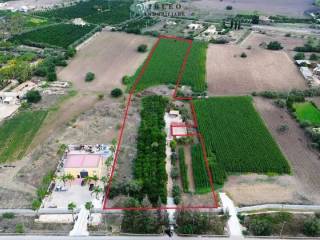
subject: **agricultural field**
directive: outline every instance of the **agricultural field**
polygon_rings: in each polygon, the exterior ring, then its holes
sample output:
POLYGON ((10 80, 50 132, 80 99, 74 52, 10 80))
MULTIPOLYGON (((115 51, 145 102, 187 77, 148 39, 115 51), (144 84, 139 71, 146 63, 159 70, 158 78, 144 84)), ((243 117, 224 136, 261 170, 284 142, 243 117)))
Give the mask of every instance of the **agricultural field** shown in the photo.
MULTIPOLYGON (((149 87, 158 85, 167 84, 175 85, 178 77, 178 75, 188 48, 190 46, 188 42, 171 39, 161 39, 149 63, 147 68, 137 86, 136 90, 140 91, 149 87)), ((207 45, 205 43, 195 42, 192 45, 184 73, 182 77, 181 84, 191 86, 192 89, 197 92, 203 92, 206 88, 205 78, 206 72, 205 65, 207 45)), ((131 78, 131 82, 132 84, 141 71, 141 66, 136 73, 131 78)))
POLYGON ((245 44, 243 47, 239 46, 233 46, 209 45, 207 56, 207 73, 208 89, 209 95, 243 95, 250 94, 255 91, 275 90, 276 91, 288 91, 292 89, 306 89, 307 87, 306 83, 298 69, 293 62, 284 51, 272 51, 252 46, 251 50, 246 49, 249 45, 245 44), (240 57, 242 52, 246 53, 247 57, 245 58, 240 57))
POLYGON ((81 18, 87 22, 97 24, 105 23, 106 24, 115 24, 120 23, 130 18, 130 6, 133 0, 117 1, 91 0, 89 1, 83 1, 71 6, 49 10, 39 11, 35 13, 36 15, 48 18, 64 19, 68 19, 81 18))
POLYGON ((263 173, 271 173, 286 174, 290 173, 290 167, 287 161, 272 137, 258 114, 253 107, 251 97, 219 97, 203 100, 198 100, 194 101, 195 108, 198 119, 200 132, 203 134, 209 157, 211 152, 216 155, 218 164, 220 164, 222 170, 231 173, 246 173, 250 172, 263 173), (211 128, 211 132, 206 130, 211 128))
POLYGON ((181 176, 182 188, 184 192, 188 192, 189 190, 189 186, 188 171, 188 167, 185 161, 185 155, 184 148, 180 147, 178 150, 179 162, 179 167, 181 176))
POLYGON ((165 154, 166 142, 166 136, 163 130, 165 126, 164 117, 166 107, 168 103, 167 99, 161 96, 154 95, 142 99, 141 124, 138 131, 137 148, 137 155, 134 161, 134 175, 135 179, 142 182, 142 191, 139 197, 141 200, 146 194, 153 205, 157 204, 160 197, 162 203, 166 203, 167 199, 167 190, 166 186, 168 177, 166 171, 165 164, 166 152, 165 154))
POLYGON ((91 25, 80 26, 71 24, 67 24, 61 23, 63 24, 58 24, 23 33, 19 35, 14 36, 11 41, 22 43, 28 45, 32 45, 47 46, 47 45, 60 47, 63 48, 67 48, 68 46, 87 34, 95 28, 95 26, 91 25))
POLYGON ((310 102, 304 102, 302 103, 294 103, 293 106, 295 113, 293 113, 297 116, 298 120, 302 122, 307 121, 313 124, 320 124, 320 111, 310 102))
POLYGON ((24 155, 28 147, 31 143, 33 138, 42 124, 47 115, 47 111, 33 111, 35 112, 28 111, 24 111, 10 119, 4 122, 0 127, 0 140, 1 144, 0 149, 0 163, 11 162, 11 161, 20 160, 24 155))
POLYGON ((208 47, 207 43, 201 42, 193 41, 191 50, 188 59, 184 73, 182 79, 181 84, 191 86, 193 91, 196 92, 202 92, 206 90, 207 89, 206 78, 206 57, 207 47, 208 47))

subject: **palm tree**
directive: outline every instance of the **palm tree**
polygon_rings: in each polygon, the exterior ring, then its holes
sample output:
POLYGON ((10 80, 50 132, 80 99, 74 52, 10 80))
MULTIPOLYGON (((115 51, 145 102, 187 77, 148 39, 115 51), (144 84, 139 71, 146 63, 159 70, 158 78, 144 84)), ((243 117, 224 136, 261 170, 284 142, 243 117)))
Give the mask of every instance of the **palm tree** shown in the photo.
POLYGON ((73 220, 73 222, 75 222, 74 213, 75 208, 76 210, 76 204, 74 202, 70 202, 68 205, 68 210, 71 211, 73 220))
POLYGON ((40 208, 42 203, 41 202, 39 199, 36 199, 32 201, 32 211, 33 209, 36 213, 36 216, 38 216, 38 214, 39 208, 40 208))
POLYGON ((95 187, 96 186, 96 182, 97 183, 99 179, 97 175, 95 175, 91 177, 91 179, 94 183, 95 187))
POLYGON ((89 219, 91 216, 91 211, 93 208, 94 207, 91 201, 85 203, 85 207, 89 212, 89 219))
POLYGON ((101 183, 102 181, 105 186, 108 181, 108 177, 104 176, 100 179, 101 181, 101 183))
POLYGON ((90 195, 95 194, 95 197, 98 201, 98 198, 99 194, 103 192, 103 189, 101 187, 97 186, 95 186, 92 191, 91 193, 92 194, 90 195))
POLYGON ((75 178, 72 174, 68 173, 66 176, 67 181, 69 181, 70 185, 71 188, 71 183, 75 178))
POLYGON ((64 174, 58 178, 62 181, 63 181, 64 187, 66 183, 67 180, 68 182, 68 175, 64 174))
POLYGON ((84 183, 87 184, 89 184, 91 182, 92 178, 93 177, 87 176, 84 178, 84 183))

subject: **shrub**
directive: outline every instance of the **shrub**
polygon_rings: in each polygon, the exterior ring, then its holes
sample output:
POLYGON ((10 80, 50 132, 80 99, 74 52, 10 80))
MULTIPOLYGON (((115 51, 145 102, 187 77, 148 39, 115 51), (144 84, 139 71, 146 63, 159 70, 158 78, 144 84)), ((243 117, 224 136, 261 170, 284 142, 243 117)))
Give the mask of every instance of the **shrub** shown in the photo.
POLYGON ((262 219, 253 219, 250 223, 249 228, 251 232, 255 235, 260 236, 267 236, 271 235, 272 231, 272 226, 270 222, 266 220, 262 219))
POLYGON ((76 53, 76 49, 71 47, 68 47, 67 51, 66 52, 66 57, 68 58, 72 58, 76 53))
POLYGON ((227 7, 226 5, 226 10, 232 10, 234 8, 230 5, 228 5, 227 7))
POLYGON ((171 178, 176 179, 179 177, 179 171, 177 167, 175 167, 171 169, 171 174, 170 172, 171 178))
POLYGON ((36 103, 40 101, 41 100, 41 96, 39 91, 35 90, 31 90, 27 92, 26 97, 27 101, 30 103, 36 103))
POLYGON ((15 229, 15 233, 24 233, 24 228, 23 224, 19 223, 17 225, 16 223, 15 229))
POLYGON ((142 52, 142 53, 147 51, 147 45, 146 44, 142 44, 138 46, 137 50, 138 52, 142 52))
POLYGON ((57 77, 56 72, 52 71, 51 73, 51 71, 47 73, 47 80, 50 81, 56 81, 57 79, 57 77))
POLYGON ((95 74, 91 72, 88 72, 86 75, 85 80, 86 82, 90 82, 94 80, 95 78, 95 74))
POLYGON ((126 75, 122 77, 122 83, 125 85, 129 84, 130 80, 130 77, 126 75))
POLYGON ((242 58, 246 58, 247 56, 248 55, 244 52, 242 52, 240 56, 242 58))
POLYGON ((12 212, 6 212, 2 214, 2 218, 9 219, 13 219, 15 216, 16 215, 12 212))
POLYGON ((121 89, 117 88, 113 89, 111 92, 111 96, 114 97, 120 97, 123 93, 121 89))
POLYGON ((283 49, 282 44, 277 41, 272 41, 267 45, 267 49, 272 50, 279 50, 283 49))
POLYGON ((178 185, 174 185, 172 189, 172 195, 174 199, 174 202, 176 205, 180 203, 181 201, 181 190, 179 186, 178 185))
POLYGON ((301 60, 305 59, 305 54, 300 52, 300 53, 295 54, 294 59, 297 60, 301 60))
POLYGON ((177 144, 178 143, 174 140, 173 139, 170 143, 171 150, 174 151, 175 151, 177 144))
POLYGON ((320 234, 320 220, 316 218, 309 218, 304 222, 304 226, 303 231, 305 235, 310 236, 314 236, 312 237, 319 236, 320 234))
POLYGON ((319 58, 319 56, 313 53, 312 53, 309 58, 311 61, 317 61, 319 58))

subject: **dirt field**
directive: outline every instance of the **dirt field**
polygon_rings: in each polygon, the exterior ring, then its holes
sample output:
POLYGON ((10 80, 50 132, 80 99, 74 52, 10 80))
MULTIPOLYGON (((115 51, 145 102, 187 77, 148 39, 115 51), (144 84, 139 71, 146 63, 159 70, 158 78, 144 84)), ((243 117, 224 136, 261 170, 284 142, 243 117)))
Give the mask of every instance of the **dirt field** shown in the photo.
POLYGON ((283 91, 297 88, 302 89, 306 88, 305 82, 297 68, 284 51, 271 51, 253 47, 251 50, 235 45, 209 45, 207 56, 207 73, 208 89, 209 95, 238 95, 249 94, 254 91, 275 90, 283 91), (247 58, 241 58, 240 55, 243 51, 247 54, 247 58))
POLYGON ((257 109, 265 121, 272 135, 277 141, 292 167, 293 175, 289 176, 271 177, 254 175, 232 176, 224 187, 225 191, 230 193, 232 197, 237 203, 246 205, 262 203, 282 202, 293 203, 302 203, 309 204, 311 203, 320 204, 320 188, 319 175, 320 165, 319 154, 308 147, 308 141, 303 131, 292 117, 288 113, 272 104, 272 102, 268 100, 260 98, 255 98, 254 102, 257 109), (287 133, 281 134, 277 132, 277 128, 283 124, 288 125, 289 129, 287 133))
POLYGON ((80 49, 76 56, 72 60, 69 65, 60 72, 58 76, 59 79, 72 82, 77 90, 94 91, 103 91, 111 89, 115 87, 121 87, 121 80, 124 75, 133 75, 137 68, 142 64, 148 53, 141 53, 137 52, 137 47, 141 44, 147 44, 150 49, 157 38, 114 32, 103 31, 84 47, 80 49), (87 72, 93 72, 96 76, 95 80, 89 83, 84 81, 87 72))
POLYGON ((315 1, 311 0, 270 0, 266 1, 256 0, 222 0, 224 1, 218 0, 192 0, 192 6, 196 7, 202 10, 206 10, 210 9, 212 11, 216 11, 222 13, 237 13, 246 12, 244 13, 250 12, 257 11, 265 14, 295 16, 293 17, 303 17, 305 11, 315 7, 311 4, 315 1), (233 11, 226 11, 225 8, 229 5, 233 6, 233 11))

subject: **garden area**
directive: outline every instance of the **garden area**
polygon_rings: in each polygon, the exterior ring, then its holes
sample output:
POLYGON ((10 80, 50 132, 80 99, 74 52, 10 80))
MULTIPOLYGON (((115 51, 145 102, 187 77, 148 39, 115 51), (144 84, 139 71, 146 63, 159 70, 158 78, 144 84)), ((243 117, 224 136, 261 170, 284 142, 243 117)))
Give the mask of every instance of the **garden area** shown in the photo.
POLYGON ((195 100, 194 103, 199 125, 199 131, 203 134, 207 150, 208 159, 212 158, 217 161, 211 160, 216 167, 212 167, 214 181, 218 183, 223 183, 225 178, 225 173, 246 173, 250 172, 261 173, 289 174, 291 172, 289 164, 269 132, 261 118, 253 107, 251 97, 218 97, 202 100, 195 100), (206 130, 211 128, 211 132, 206 130))
POLYGON ((24 155, 26 151, 31 143, 33 138, 42 124, 47 115, 47 111, 41 111, 24 111, 20 112, 15 116, 11 119, 5 121, 0 127, 0 140, 1 144, 0 149, 0 163, 11 162, 11 161, 20 160, 24 155))

